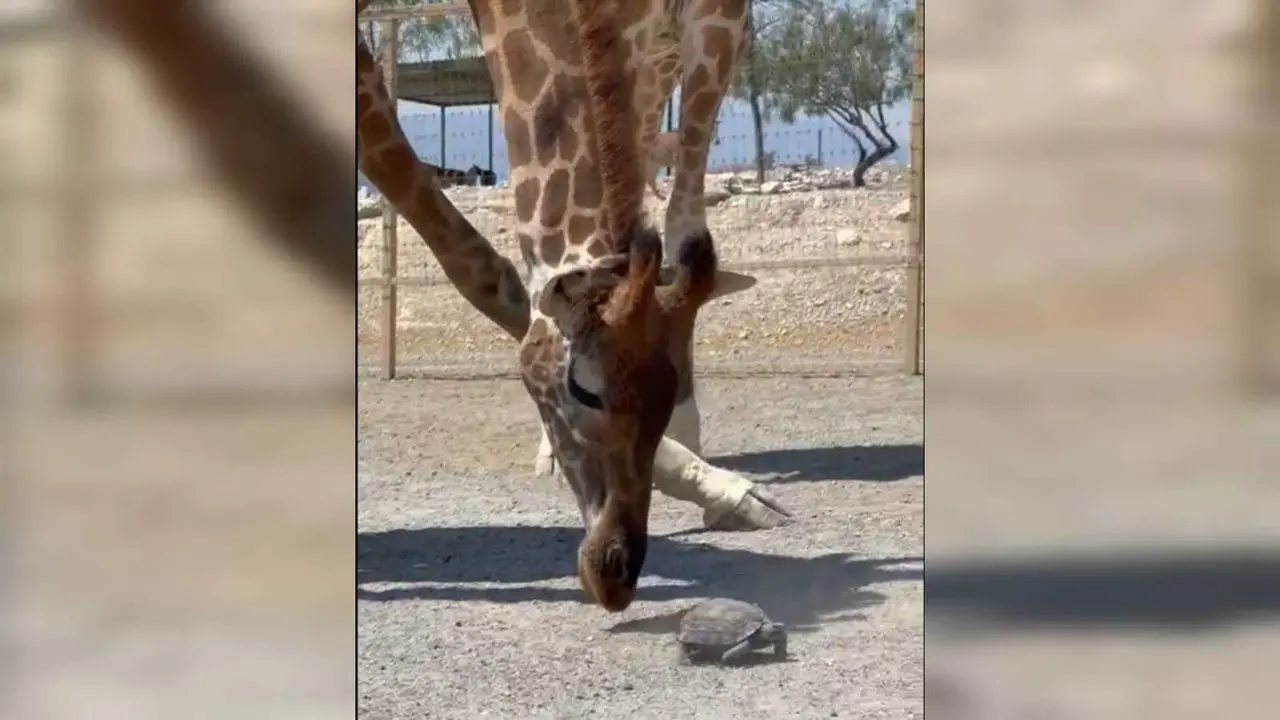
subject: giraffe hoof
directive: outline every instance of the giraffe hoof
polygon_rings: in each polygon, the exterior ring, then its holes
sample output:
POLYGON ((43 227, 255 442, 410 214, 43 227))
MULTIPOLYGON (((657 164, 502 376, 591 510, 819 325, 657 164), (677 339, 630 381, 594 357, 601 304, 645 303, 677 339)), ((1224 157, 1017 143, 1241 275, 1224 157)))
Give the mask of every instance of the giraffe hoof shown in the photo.
POLYGON ((792 514, 767 492, 759 487, 753 486, 746 493, 736 506, 728 511, 717 511, 713 508, 708 508, 704 513, 704 524, 709 530, 726 531, 745 531, 775 528, 790 521, 792 514))

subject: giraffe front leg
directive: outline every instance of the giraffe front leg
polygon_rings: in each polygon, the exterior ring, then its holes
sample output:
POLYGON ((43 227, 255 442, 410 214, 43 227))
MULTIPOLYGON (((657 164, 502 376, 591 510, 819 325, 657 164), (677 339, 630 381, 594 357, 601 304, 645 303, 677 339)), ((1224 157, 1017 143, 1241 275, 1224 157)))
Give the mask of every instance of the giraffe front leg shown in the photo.
POLYGON ((664 437, 660 443, 654 460, 654 483, 658 490, 669 497, 693 503, 702 508, 704 525, 711 530, 742 530, 769 529, 785 523, 791 518, 791 513, 761 487, 737 473, 711 465, 671 437, 664 437))

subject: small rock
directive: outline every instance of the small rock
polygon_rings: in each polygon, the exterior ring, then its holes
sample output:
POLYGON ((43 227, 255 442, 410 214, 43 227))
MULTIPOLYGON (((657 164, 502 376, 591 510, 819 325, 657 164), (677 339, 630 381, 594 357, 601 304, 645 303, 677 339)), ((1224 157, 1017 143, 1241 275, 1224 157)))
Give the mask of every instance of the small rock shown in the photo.
POLYGON ((847 246, 856 245, 860 244, 861 239, 855 230, 848 228, 843 228, 837 231, 836 240, 837 244, 847 246))
POLYGON ((894 220, 901 222, 906 222, 910 220, 910 198, 904 199, 895 206, 891 212, 894 220))
POLYGON ((731 193, 724 191, 719 191, 709 190, 704 193, 704 205, 707 207, 713 207, 717 206, 729 199, 731 193))

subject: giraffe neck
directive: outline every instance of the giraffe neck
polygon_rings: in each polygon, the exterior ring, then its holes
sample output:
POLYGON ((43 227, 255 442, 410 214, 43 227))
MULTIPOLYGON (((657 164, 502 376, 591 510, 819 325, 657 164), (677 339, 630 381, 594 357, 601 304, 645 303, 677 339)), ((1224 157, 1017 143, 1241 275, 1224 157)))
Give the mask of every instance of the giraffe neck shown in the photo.
MULTIPOLYGON (((594 137, 586 104, 587 88, 577 41, 564 19, 570 15, 565 0, 547 0, 544 9, 531 10, 527 2, 514 13, 504 14, 504 8, 514 4, 480 0, 471 0, 488 65, 496 87, 500 118, 508 150, 509 178, 513 190, 521 254, 529 270, 529 288, 533 293, 555 272, 613 252, 604 239, 603 185, 596 157, 594 137)), ((662 12, 662 3, 633 3, 627 9, 622 36, 629 39, 643 33, 662 12)), ((632 68, 643 58, 633 52, 628 62, 632 68)))
POLYGON ((469 302, 516 339, 524 337, 529 325, 529 297, 515 267, 490 244, 442 193, 433 167, 421 161, 405 136, 385 87, 381 71, 361 36, 357 32, 357 154, 361 171, 379 191, 409 222, 426 243, 450 281, 469 302))

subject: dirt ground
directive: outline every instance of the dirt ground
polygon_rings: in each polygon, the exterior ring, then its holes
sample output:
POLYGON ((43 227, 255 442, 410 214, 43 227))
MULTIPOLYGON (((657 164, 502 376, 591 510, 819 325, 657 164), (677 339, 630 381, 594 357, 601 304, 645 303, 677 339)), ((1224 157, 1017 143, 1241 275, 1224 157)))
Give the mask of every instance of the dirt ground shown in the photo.
POLYGON ((617 616, 583 603, 572 569, 581 527, 568 489, 531 475, 537 436, 533 406, 515 380, 462 381, 365 379, 360 381, 358 595, 360 716, 370 718, 449 717, 810 717, 923 718, 923 383, 902 376, 813 378, 770 376, 704 379, 700 387, 706 457, 758 478, 796 515, 792 524, 771 531, 740 533, 702 532, 698 509, 656 495, 650 551, 637 603, 617 616), (791 660, 736 669, 676 667, 674 633, 681 611, 708 596, 729 596, 756 602, 791 629, 791 660))

